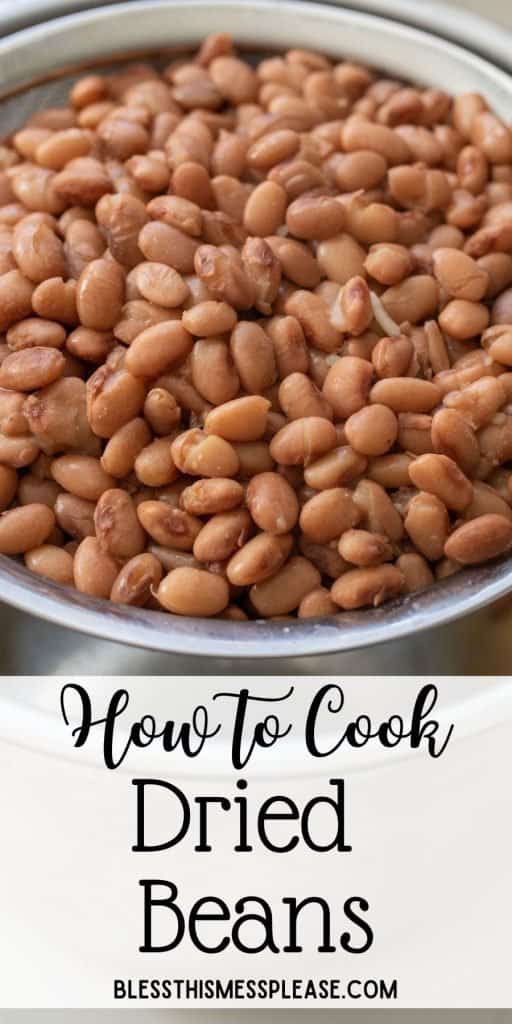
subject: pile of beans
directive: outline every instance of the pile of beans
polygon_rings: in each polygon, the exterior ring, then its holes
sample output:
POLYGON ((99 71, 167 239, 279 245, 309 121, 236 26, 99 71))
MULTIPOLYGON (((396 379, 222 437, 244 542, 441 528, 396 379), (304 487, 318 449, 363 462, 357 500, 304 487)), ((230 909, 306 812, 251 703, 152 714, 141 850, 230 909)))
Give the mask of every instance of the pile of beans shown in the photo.
POLYGON ((438 89, 413 88, 355 64, 296 49, 251 65, 236 55, 229 35, 208 36, 195 56, 174 60, 161 74, 145 63, 123 67, 111 76, 89 74, 72 85, 68 106, 37 111, 0 149, 0 553, 22 557, 31 571, 99 598, 185 615, 240 619, 324 616, 367 606, 422 589, 468 565, 492 559, 512 547, 512 132, 476 92, 453 98, 438 89))

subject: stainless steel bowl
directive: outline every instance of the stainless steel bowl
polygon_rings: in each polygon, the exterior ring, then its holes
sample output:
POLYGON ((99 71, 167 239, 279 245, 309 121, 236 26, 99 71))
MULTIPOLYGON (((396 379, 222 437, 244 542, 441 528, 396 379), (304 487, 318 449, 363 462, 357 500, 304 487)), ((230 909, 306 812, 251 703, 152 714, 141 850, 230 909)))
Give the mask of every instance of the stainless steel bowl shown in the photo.
MULTIPOLYGON (((453 91, 476 90, 483 92, 501 115, 507 117, 512 96, 512 81, 506 73, 471 50, 406 24, 364 12, 319 4, 246 0, 236 3, 218 0, 213 4, 198 0, 151 0, 91 9, 18 31, 0 41, 0 90, 17 92, 0 107, 4 132, 19 126, 35 107, 59 101, 73 76, 54 76, 56 53, 60 65, 102 63, 115 54, 196 44, 207 32, 229 29, 239 42, 256 51, 305 45, 339 56, 348 56, 426 85, 440 85, 453 91), (40 84, 18 92, 20 85, 38 79, 40 84)), ((154 612, 111 605, 58 586, 30 574, 22 565, 0 556, 0 597, 7 603, 61 625, 106 639, 159 651, 215 657, 244 659, 310 656, 353 650, 403 638, 465 616, 505 595, 512 588, 512 560, 505 559, 483 567, 468 569, 427 591, 388 604, 376 610, 348 613, 326 620, 305 620, 287 623, 192 620, 154 612)), ((412 5, 396 0, 390 6, 396 17, 412 5)), ((492 33, 486 37, 482 28, 482 49, 492 51, 492 33)), ((467 20, 472 41, 476 38, 474 19, 467 20)), ((454 21, 444 8, 445 24, 454 30, 454 21)), ((382 8, 381 0, 368 0, 368 7, 382 8)), ((497 58, 502 64, 507 56, 501 47, 497 58)), ((64 5, 50 2, 50 14, 64 5)))

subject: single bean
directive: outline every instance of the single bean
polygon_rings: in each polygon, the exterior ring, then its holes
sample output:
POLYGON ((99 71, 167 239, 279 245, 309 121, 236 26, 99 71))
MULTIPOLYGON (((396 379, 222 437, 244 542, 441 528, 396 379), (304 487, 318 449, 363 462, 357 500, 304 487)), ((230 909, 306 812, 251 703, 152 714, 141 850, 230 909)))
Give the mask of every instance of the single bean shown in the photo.
POLYGON ((186 551, 191 551, 195 540, 203 525, 199 519, 179 509, 174 508, 163 501, 147 500, 138 505, 137 514, 143 528, 160 545, 186 551))
POLYGON ((127 562, 120 571, 114 582, 109 599, 118 604, 126 604, 137 607, 144 607, 150 599, 153 592, 157 589, 162 577, 162 567, 158 559, 152 553, 147 552, 136 555, 127 562))
POLYGON ((79 317, 83 326, 102 331, 112 329, 120 318, 124 300, 125 284, 124 274, 120 266, 114 261, 105 259, 97 259, 87 264, 79 278, 77 288, 77 308, 79 317))
POLYGON ((297 611, 298 618, 318 618, 333 615, 338 612, 338 608, 331 598, 328 590, 323 587, 318 587, 309 592, 302 600, 297 611))
POLYGON ((362 567, 375 566, 393 559, 393 548, 386 536, 359 529, 348 529, 341 535, 338 546, 339 553, 346 562, 362 567))
POLYGON ((382 378, 397 378, 406 375, 413 356, 414 349, 410 338, 405 335, 391 336, 382 337, 372 349, 371 358, 377 377, 382 378))
POLYGON ((320 584, 321 580, 318 570, 306 559, 300 556, 295 556, 288 560, 282 568, 271 578, 255 583, 250 589, 250 599, 257 612, 264 617, 287 614, 297 608, 305 595, 320 584))
POLYGON ((397 559, 396 564, 397 568, 402 572, 404 579, 404 592, 408 594, 423 590, 430 586, 434 583, 434 577, 425 558, 417 553, 409 552, 403 554, 397 559))
POLYGON ((243 217, 243 222, 246 229, 251 235, 262 237, 275 234, 278 228, 283 225, 285 219, 287 199, 286 191, 275 181, 267 180, 256 187, 247 200, 243 217))
POLYGON ((260 394, 273 384, 277 377, 274 352, 274 347, 271 340, 262 328, 255 322, 240 320, 231 334, 230 345, 231 353, 243 388, 251 394, 260 394))
POLYGON ((136 476, 140 483, 149 487, 162 487, 172 483, 177 478, 178 472, 172 456, 172 443, 175 437, 175 433, 167 437, 163 436, 155 439, 141 449, 135 458, 134 469, 136 476))
POLYGON ((226 478, 217 478, 197 481, 193 484, 186 487, 181 494, 180 502, 185 511, 193 515, 199 516, 212 515, 230 511, 244 502, 244 491, 242 486, 236 481, 226 478))
POLYGON ((126 354, 125 361, 126 370, 138 378, 156 378, 176 363, 181 362, 192 351, 193 343, 192 337, 179 321, 164 321, 146 329, 136 336, 126 354))
POLYGON ((364 263, 364 267, 367 273, 381 284, 388 286, 396 285, 400 283, 411 274, 414 267, 414 263, 409 251, 405 246, 391 243, 379 243, 370 247, 370 251, 364 263))
POLYGON ((395 378, 389 377, 379 381, 372 387, 369 398, 371 402, 385 405, 397 413, 426 413, 438 405, 441 399, 440 389, 433 382, 416 378, 395 378))
POLYGON ((458 512, 463 511, 472 499, 473 491, 472 484, 452 459, 444 455, 433 453, 423 455, 414 460, 409 469, 409 475, 412 483, 420 489, 436 495, 448 508, 458 512))
MULTIPOLYGON (((312 288, 319 284, 321 276, 320 264, 307 246, 297 240, 277 235, 271 235, 266 238, 267 243, 280 265, 283 274, 286 279, 302 288, 312 288)), ((320 245, 326 245, 331 244, 326 242, 320 245)))
POLYGON ((356 479, 365 472, 367 465, 367 459, 359 453, 354 451, 350 446, 343 446, 334 449, 308 465, 304 468, 304 478, 307 485, 316 490, 323 490, 345 485, 356 479))
POLYGON ((430 561, 438 561, 442 556, 450 528, 449 517, 445 503, 435 494, 421 491, 409 502, 404 522, 406 531, 416 548, 430 561))
POLYGON ((323 392, 330 404, 337 418, 345 420, 353 414, 363 408, 367 401, 373 376, 373 368, 370 362, 355 356, 342 356, 332 365, 328 372, 323 385, 323 392))
POLYGON ((105 490, 114 486, 114 479, 103 468, 99 459, 84 455, 73 454, 60 456, 51 463, 51 473, 54 479, 63 490, 88 501, 97 501, 105 490))
POLYGON ((0 275, 0 331, 5 331, 13 324, 31 315, 32 311, 32 297, 34 290, 33 284, 17 269, 12 269, 0 275))
POLYGON ((488 284, 488 275, 470 256, 456 249, 445 248, 441 247, 435 250, 433 257, 433 267, 434 273, 439 283, 452 298, 478 302, 485 296, 488 284))
POLYGON ((139 522, 134 502, 126 491, 116 488, 112 488, 104 491, 97 502, 94 514, 94 522, 97 540, 102 551, 119 560, 129 559, 143 552, 146 542, 145 534, 139 522))
POLYGON ((462 299, 452 299, 444 308, 439 316, 439 324, 442 330, 451 336, 461 340, 466 340, 482 333, 489 324, 489 311, 483 303, 472 302, 462 299))
POLYGON ((0 387, 18 391, 30 391, 47 386, 61 377, 65 366, 64 356, 57 349, 41 346, 32 348, 20 349, 5 358, 0 368, 0 387))
POLYGON ((445 545, 445 553, 446 557, 462 564, 473 564, 494 558, 508 550, 512 544, 512 524, 506 517, 490 513, 478 517, 458 527, 450 536, 445 545))
POLYGON ((402 452, 397 452, 392 454, 379 456, 370 460, 367 471, 367 475, 369 479, 374 481, 387 489, 392 489, 409 486, 410 482, 409 474, 408 470, 413 458, 409 454, 402 452))
POLYGON ((147 394, 144 405, 144 417, 154 433, 161 436, 170 434, 174 428, 178 426, 181 416, 181 410, 174 397, 167 391, 163 388, 153 388, 147 394))
POLYGON ((229 588, 225 579, 221 576, 201 569, 183 567, 172 570, 161 582, 157 591, 157 598, 161 605, 169 611, 175 614, 197 617, 209 617, 217 615, 225 609, 229 602, 229 588))
POLYGON ((389 288, 381 295, 381 300, 389 316, 398 324, 408 321, 414 324, 429 318, 437 312, 439 300, 438 285, 434 278, 428 275, 414 275, 407 278, 399 284, 389 288))
POLYGON ((343 207, 336 199, 328 196, 311 197, 303 195, 294 200, 288 207, 286 214, 286 224, 289 231, 292 235, 305 240, 325 240, 338 234, 343 228, 345 219, 343 207))
POLYGON ((471 476, 479 462, 480 453, 477 439, 473 429, 464 417, 454 408, 444 408, 435 413, 432 420, 432 441, 435 452, 450 457, 461 469, 465 474, 471 476))
POLYGON ((398 433, 398 422, 395 414, 386 405, 374 404, 363 408, 352 414, 346 422, 345 427, 346 436, 349 443, 354 450, 366 456, 376 456, 385 454, 395 443, 398 433))
POLYGON ((192 381, 199 394, 214 405, 220 405, 233 399, 239 393, 240 381, 238 373, 227 342, 219 338, 207 338, 196 341, 192 353, 191 361, 192 381))
POLYGON ((29 217, 24 217, 15 225, 12 242, 12 251, 20 270, 27 278, 35 283, 39 283, 54 276, 64 276, 66 269, 66 264, 63 244, 54 232, 47 224, 35 222, 29 217))
POLYGON ((405 163, 411 158, 411 153, 407 142, 396 132, 391 128, 373 123, 356 116, 352 116, 345 122, 342 132, 342 140, 344 151, 352 152, 364 149, 371 150, 382 155, 389 165, 405 163))
POLYGON ((264 435, 266 429, 267 415, 271 405, 267 400, 257 394, 228 401, 209 412, 205 419, 204 426, 206 433, 215 434, 229 441, 242 442, 257 440, 264 435))
MULTIPOLYGON (((350 234, 342 233, 320 243, 317 248, 317 263, 323 273, 331 280, 343 284, 355 276, 364 276, 365 272, 366 251, 350 234)), ((319 281, 315 281, 313 285, 300 282, 302 287, 311 287, 319 281)), ((286 276, 291 276, 289 275, 285 269, 286 276)))
POLYGON ((374 533, 385 535, 392 541, 396 542, 400 541, 403 535, 403 524, 399 514, 385 490, 377 483, 368 479, 362 479, 358 483, 353 493, 353 499, 359 510, 363 527, 374 533))
POLYGON ((259 528, 269 534, 288 534, 296 524, 299 514, 299 505, 295 492, 283 476, 273 472, 263 472, 253 476, 247 488, 246 495, 246 501, 252 518, 259 528))
POLYGON ((279 403, 288 420, 292 420, 307 416, 317 416, 332 420, 333 414, 331 407, 327 399, 305 373, 290 373, 282 382, 279 388, 279 403))
POLYGON ((25 565, 33 572, 62 585, 73 585, 73 557, 69 552, 58 546, 46 543, 40 545, 25 553, 25 565))
POLYGON ((240 460, 234 447, 224 439, 214 435, 208 435, 199 429, 194 428, 179 435, 172 444, 172 453, 175 464, 181 472, 192 476, 219 477, 235 477, 240 467, 240 460))
POLYGON ((103 438, 111 438, 119 428, 138 416, 143 406, 145 398, 145 390, 143 382, 125 369, 115 370, 105 363, 87 380, 87 399, 89 423, 94 433, 103 438))
POLYGON ((66 339, 66 333, 62 325, 57 322, 34 317, 28 317, 9 327, 6 336, 8 347, 13 351, 18 351, 22 349, 40 346, 61 349, 66 339))
POLYGON ((182 323, 184 328, 197 337, 205 337, 216 336, 231 331, 237 322, 237 316, 235 310, 225 302, 210 300, 206 300, 195 305, 183 312, 182 317, 182 323))
POLYGON ((321 417, 304 417, 291 422, 281 429, 272 439, 270 447, 270 454, 279 463, 285 465, 307 465, 337 446, 337 438, 336 431, 332 423, 321 417))
POLYGON ((55 525, 55 514, 46 505, 38 503, 32 503, 1 513, 0 518, 0 553, 10 555, 22 554, 40 546, 47 540, 55 525))
POLYGON ((206 563, 222 562, 230 557, 238 550, 243 547, 249 538, 253 529, 250 516, 247 510, 243 508, 213 515, 202 528, 195 539, 193 549, 194 556, 199 562, 206 563))
POLYGON ((108 599, 119 570, 118 563, 107 553, 102 550, 98 540, 94 537, 86 537, 81 542, 74 556, 73 568, 74 582, 77 590, 94 597, 108 599))
POLYGON ((277 297, 281 281, 282 272, 280 261, 266 240, 255 237, 248 237, 245 242, 241 254, 243 267, 246 275, 252 285, 254 294, 253 303, 256 309, 265 315, 272 314, 272 306, 277 297))
POLYGON ((136 458, 146 445, 150 444, 151 434, 143 418, 135 418, 125 423, 111 435, 104 449, 101 459, 102 468, 110 476, 120 479, 129 475, 133 470, 136 458))
POLYGON ((339 537, 343 533, 356 525, 361 517, 360 511, 353 499, 351 492, 343 488, 324 489, 309 499, 303 506, 300 516, 300 527, 304 535, 317 544, 324 544, 339 537))
POLYGON ((404 585, 404 578, 400 569, 395 566, 384 564, 375 567, 359 568, 348 571, 336 581, 331 590, 331 596, 335 603, 345 610, 359 609, 366 606, 377 607, 391 598, 399 595, 404 585))

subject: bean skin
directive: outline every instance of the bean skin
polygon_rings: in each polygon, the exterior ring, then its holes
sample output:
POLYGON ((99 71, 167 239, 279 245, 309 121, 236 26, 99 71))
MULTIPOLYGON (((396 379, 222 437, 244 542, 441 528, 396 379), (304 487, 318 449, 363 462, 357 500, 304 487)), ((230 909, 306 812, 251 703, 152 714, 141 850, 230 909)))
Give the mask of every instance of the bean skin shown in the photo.
POLYGON ((446 456, 437 454, 425 454, 414 460, 409 469, 409 475, 412 482, 419 488, 427 491, 439 497, 449 509, 460 512, 468 505, 472 498, 473 491, 471 483, 452 459, 446 456))
POLYGON ((385 564, 377 566, 350 570, 340 577, 333 586, 331 590, 331 596, 336 605, 345 610, 352 610, 368 606, 377 607, 391 598, 399 595, 404 585, 404 578, 401 571, 395 566, 385 564))
POLYGON ((297 608, 305 595, 320 584, 321 579, 318 570, 306 559, 300 556, 294 556, 271 578, 255 584, 250 588, 250 599, 257 612, 261 615, 267 617, 277 615, 287 614, 297 608))
POLYGON ((456 529, 447 540, 445 546, 445 553, 446 557, 464 565, 471 564, 489 560, 505 552, 512 544, 512 523, 502 516, 494 514, 488 514, 475 518, 456 529))
POLYGON ((179 550, 192 551, 195 539, 203 526, 202 521, 179 509, 174 509, 162 501, 155 501, 149 500, 141 503, 137 509, 137 515, 142 526, 156 543, 166 547, 175 548, 179 550))
POLYGON ((130 559, 142 553, 146 544, 145 534, 138 520, 136 510, 132 499, 124 490, 112 488, 104 491, 97 502, 94 514, 94 521, 97 538, 102 551, 106 552, 114 558, 121 560, 130 559))
POLYGON ((164 608, 174 614, 197 617, 209 617, 218 615, 225 609, 229 602, 229 588, 227 582, 222 576, 198 569, 184 567, 173 569, 161 582, 157 591, 157 599, 164 608))
POLYGON ((62 585, 73 585, 73 556, 61 547, 47 543, 40 545, 25 553, 24 560, 28 569, 35 573, 62 585))
POLYGON ((118 563, 107 553, 102 550, 97 539, 93 537, 86 537, 80 544, 75 554, 73 565, 74 582, 78 591, 97 598, 108 599, 119 571, 118 563))
POLYGON ((46 505, 38 503, 32 503, 3 512, 0 516, 0 553, 10 555, 22 554, 38 547, 45 542, 50 535, 55 525, 55 514, 46 505))
POLYGON ((274 575, 284 564, 292 548, 292 539, 290 535, 277 535, 263 532, 247 541, 230 559, 227 566, 227 578, 233 586, 250 586, 260 582, 274 575))
POLYGON ((303 533, 307 538, 318 544, 324 544, 339 537, 343 533, 356 525, 361 517, 360 511, 353 499, 350 491, 342 488, 334 488, 321 491, 304 504, 300 516, 300 526, 303 533))
POLYGON ((118 604, 125 604, 137 607, 143 607, 157 589, 162 577, 162 566, 156 557, 148 551, 134 556, 123 566, 115 580, 110 595, 110 600, 118 604))
POLYGON ((325 419, 317 417, 306 417, 292 421, 280 430, 273 438, 270 447, 270 453, 274 459, 284 465, 307 465, 336 446, 337 440, 336 431, 332 423, 325 419))
POLYGON ((259 528, 269 534, 276 535, 289 533, 296 524, 299 513, 299 504, 295 493, 284 477, 272 472, 265 472, 253 476, 246 490, 246 501, 253 520, 259 528))
POLYGON ((407 534, 419 551, 431 561, 436 561, 442 557, 450 526, 448 514, 446 506, 441 499, 434 494, 421 491, 409 502, 404 522, 407 534))

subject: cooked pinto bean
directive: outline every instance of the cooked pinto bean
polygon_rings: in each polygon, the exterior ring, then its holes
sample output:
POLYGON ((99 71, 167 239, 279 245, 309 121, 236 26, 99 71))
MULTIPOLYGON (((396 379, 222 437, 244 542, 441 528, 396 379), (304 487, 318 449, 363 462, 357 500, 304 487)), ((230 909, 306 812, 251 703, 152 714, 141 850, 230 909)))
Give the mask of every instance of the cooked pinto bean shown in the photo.
POLYGON ((409 468, 409 475, 413 484, 419 488, 439 497, 449 509, 460 512, 471 502, 473 493, 472 484, 452 459, 447 456, 438 454, 426 454, 415 459, 409 468))
POLYGON ((299 513, 299 504, 295 492, 283 476, 273 472, 263 472, 252 477, 246 491, 246 502, 253 519, 259 528, 270 534, 287 534, 292 530, 297 521, 299 513))
POLYGON ((475 518, 454 530, 446 542, 445 547, 445 553, 446 557, 462 564, 473 564, 494 558, 508 550, 512 544, 512 524, 509 519, 499 515, 489 513, 475 518))
POLYGON ((158 559, 152 553, 146 552, 134 556, 123 566, 115 580, 109 598, 115 603, 132 605, 138 607, 143 607, 149 600, 153 593, 157 589, 162 577, 162 566, 158 559))
POLYGON ((343 574, 335 583, 331 589, 331 596, 335 603, 343 609, 348 610, 369 606, 377 607, 391 598, 399 595, 404 585, 404 576, 398 567, 385 564, 379 566, 353 569, 343 574))
POLYGON ((223 576, 195 568, 182 567, 172 570, 161 582, 157 591, 157 599, 165 609, 175 614, 188 616, 207 617, 218 615, 225 609, 229 602, 229 586, 223 576))
POLYGON ((146 537, 137 517, 137 513, 133 500, 124 490, 114 488, 103 491, 97 503, 94 514, 94 522, 97 538, 101 549, 117 559, 122 560, 129 559, 143 552, 146 544, 146 537))

